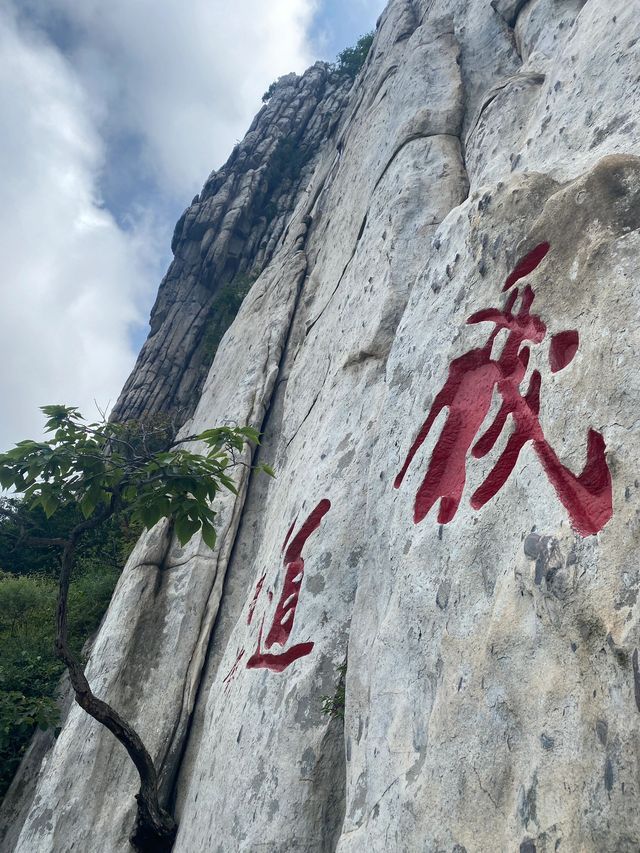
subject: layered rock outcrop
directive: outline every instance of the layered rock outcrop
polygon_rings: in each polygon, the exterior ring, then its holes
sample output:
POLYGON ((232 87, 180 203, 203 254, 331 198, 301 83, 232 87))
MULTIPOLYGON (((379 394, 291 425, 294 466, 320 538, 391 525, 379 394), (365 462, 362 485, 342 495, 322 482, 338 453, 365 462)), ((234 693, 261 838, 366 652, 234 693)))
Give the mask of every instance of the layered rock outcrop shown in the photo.
MULTIPOLYGON (((391 0, 380 20, 371 54, 330 130, 309 163, 310 177, 236 319, 219 347, 187 429, 199 429, 224 419, 255 425, 265 434, 258 456, 276 467, 276 481, 239 469, 239 497, 219 501, 219 542, 213 553, 197 538, 183 550, 163 525, 143 536, 129 562, 93 650, 88 673, 95 688, 134 721, 161 767, 164 795, 181 820, 175 851, 430 851, 462 853, 581 851, 608 853, 639 850, 640 645, 638 508, 640 305, 640 26, 637 6, 621 0, 531 0, 525 3, 391 0), (323 697, 334 695, 345 660, 345 721, 322 714, 323 697)), ((48 756, 15 850, 23 853, 76 850, 125 851, 136 778, 120 747, 76 708, 48 756)), ((129 388, 156 388, 160 406, 165 371, 149 345, 129 388)), ((168 401, 191 364, 174 350, 165 388, 168 401)), ((202 247, 185 220, 180 228, 175 257, 202 247)), ((226 239, 221 225, 208 246, 226 239)), ((174 302, 165 283, 167 318, 174 302)))
POLYGON ((174 258, 162 283, 151 314, 149 335, 111 416, 117 419, 139 418, 162 414, 183 423, 193 412, 216 349, 219 317, 225 313, 225 288, 246 290, 272 259, 300 195, 304 193, 323 147, 333 136, 345 104, 352 79, 336 74, 327 63, 318 62, 300 77, 292 74, 279 78, 243 140, 237 145, 224 167, 211 173, 203 188, 182 215, 175 228, 172 243, 174 258))

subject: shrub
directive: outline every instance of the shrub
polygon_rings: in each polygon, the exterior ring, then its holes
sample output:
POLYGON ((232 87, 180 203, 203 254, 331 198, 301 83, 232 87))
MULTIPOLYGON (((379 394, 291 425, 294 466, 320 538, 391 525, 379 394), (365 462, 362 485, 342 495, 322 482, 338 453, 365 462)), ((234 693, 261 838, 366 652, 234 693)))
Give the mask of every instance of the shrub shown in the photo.
POLYGON ((347 661, 335 668, 339 676, 334 695, 332 696, 322 696, 322 712, 332 718, 344 719, 345 711, 346 689, 345 681, 346 683, 347 661))
POLYGON ((205 363, 211 364, 223 336, 235 318, 245 297, 248 293, 256 279, 255 275, 241 274, 236 276, 228 283, 221 286, 213 299, 208 319, 205 326, 201 344, 205 363))
POLYGON ((274 93, 277 86, 278 80, 274 80, 270 85, 267 90, 262 97, 262 103, 266 103, 270 100, 274 93))
POLYGON ((14 775, 36 727, 46 729, 58 723, 58 709, 53 699, 45 696, 28 696, 20 692, 0 690, 0 795, 4 795, 14 775))
POLYGON ((300 146, 300 141, 292 137, 282 137, 278 142, 272 154, 264 174, 267 187, 267 197, 286 180, 296 183, 304 167, 308 162, 312 154, 308 147, 300 146))
POLYGON ((346 48, 338 54, 335 66, 335 71, 341 76, 355 78, 362 67, 366 59, 373 42, 374 32, 369 32, 361 37, 353 47, 346 48))
MULTIPOLYGON (((64 665, 55 655, 54 649, 57 584, 54 578, 55 560, 51 560, 52 566, 37 559, 38 574, 27 574, 23 559, 20 574, 0 571, 0 799, 5 794, 36 728, 49 728, 58 725, 59 716, 55 698, 64 665)), ((108 560, 103 562, 91 551, 80 558, 77 577, 71 584, 69 596, 70 645, 77 655, 98 626, 108 605, 116 582, 132 543, 132 531, 124 531, 118 541, 114 526, 104 536, 108 560), (117 561, 112 564, 114 546, 117 546, 117 561)), ((5 528, 5 537, 0 542, 0 559, 5 566, 9 566, 14 548, 8 548, 9 538, 5 528)), ((100 544, 97 537, 92 549, 99 550, 100 544)))

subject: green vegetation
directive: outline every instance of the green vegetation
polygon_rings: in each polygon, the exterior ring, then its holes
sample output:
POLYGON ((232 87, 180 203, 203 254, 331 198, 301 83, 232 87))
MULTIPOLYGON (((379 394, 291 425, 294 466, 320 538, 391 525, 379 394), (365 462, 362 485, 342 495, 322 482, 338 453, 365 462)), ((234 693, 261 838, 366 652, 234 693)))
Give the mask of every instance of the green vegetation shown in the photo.
MULTIPOLYGON (((282 137, 278 142, 270 159, 264 175, 267 187, 267 199, 275 188, 280 187, 285 180, 297 181, 304 167, 313 153, 307 148, 300 145, 299 141, 291 137, 282 137)), ((267 216, 268 219, 274 216, 267 216)))
MULTIPOLYGON (((0 570, 16 575, 45 576, 57 579, 59 568, 59 546, 37 546, 29 543, 32 538, 59 539, 68 530, 84 519, 78 507, 70 506, 60 507, 52 517, 48 518, 40 506, 30 510, 24 501, 13 499, 0 499, 0 570)), ((78 572, 83 575, 92 569, 119 573, 141 531, 139 525, 130 529, 122 522, 112 520, 99 529, 87 531, 78 550, 78 572)))
POLYGON ((264 186, 264 194, 261 209, 256 213, 263 216, 270 222, 277 215, 276 193, 286 181, 294 184, 299 180, 302 170, 309 161, 313 153, 307 146, 302 146, 299 140, 292 137, 281 137, 277 143, 269 160, 263 176, 264 186))
MULTIPOLYGON (((55 695, 65 665, 54 655, 55 611, 60 558, 59 547, 38 547, 29 543, 33 536, 42 539, 59 539, 64 532, 82 521, 82 515, 76 507, 66 507, 48 519, 40 506, 31 511, 23 500, 0 500, 0 656, 0 799, 4 796, 36 727, 49 728, 59 723, 55 695)), ((69 591, 69 642, 76 656, 98 626, 111 597, 116 581, 141 530, 139 526, 128 527, 112 518, 103 527, 88 532, 78 549, 76 572, 69 591)))
MULTIPOLYGON (((56 656, 54 648, 57 587, 56 579, 60 564, 59 553, 20 544, 20 531, 12 518, 4 517, 0 522, 0 608, 0 798, 4 796, 35 729, 54 727, 59 722, 55 696, 64 665, 56 656), (34 558, 31 567, 28 562, 30 555, 34 558)), ((86 641, 97 628, 106 609, 122 567, 139 531, 121 528, 112 521, 90 538, 79 551, 75 576, 69 591, 69 645, 78 657, 86 641)), ((37 529, 40 536, 53 538, 60 535, 60 525, 47 520, 41 510, 30 511, 17 500, 9 504, 16 516, 28 519, 31 529, 37 529)))
POLYGON ((223 336, 235 318, 244 299, 256 279, 256 276, 244 274, 235 276, 230 282, 221 286, 213 299, 208 320, 205 326, 201 345, 205 364, 211 364, 223 336))
POLYGON ((280 78, 272 82, 265 93, 263 94, 262 99, 262 103, 266 103, 270 100, 274 93, 280 78))
POLYGON ((332 718, 344 719, 345 711, 347 662, 346 661, 335 669, 339 676, 334 695, 332 696, 322 696, 322 712, 332 718))
MULTIPOLYGON (((262 208, 257 212, 265 217, 270 222, 276 215, 277 211, 275 192, 287 181, 294 183, 298 181, 303 170, 313 155, 313 150, 300 144, 300 140, 292 136, 287 136, 279 140, 268 162, 264 175, 264 194, 262 208)), ((371 32, 362 36, 353 47, 346 48, 339 53, 332 67, 333 74, 341 78, 347 77, 354 79, 366 60, 375 34, 371 32)), ((266 103, 272 96, 279 81, 274 81, 262 97, 266 103)), ((213 332, 213 338, 217 338, 217 333, 213 332)), ((215 323, 215 314, 212 319, 215 323)))
POLYGON ((55 599, 55 582, 46 578, 17 577, 3 572, 0 576, 0 795, 4 796, 35 727, 47 728, 57 723, 58 715, 53 696, 63 668, 54 657, 53 646, 55 599))
MULTIPOLYGON (((22 495, 22 501, 13 499, 0 508, 4 522, 3 533, 10 538, 11 527, 25 547, 57 548, 60 554, 55 624, 51 620, 52 589, 50 577, 4 576, 0 584, 6 610, 0 631, 16 644, 12 659, 9 655, 3 673, 5 689, 0 710, 0 726, 11 744, 39 725, 48 726, 56 719, 51 697, 60 671, 42 651, 54 635, 56 656, 66 666, 77 703, 91 716, 110 730, 126 749, 140 776, 136 824, 130 843, 141 851, 171 850, 177 827, 174 819, 159 803, 157 771, 141 737, 119 713, 92 693, 79 653, 82 637, 94 628, 114 583, 101 573, 80 575, 82 546, 93 532, 107 530, 110 524, 149 528, 165 517, 184 546, 197 531, 211 549, 216 542, 214 499, 220 491, 237 492, 229 471, 248 442, 258 443, 259 434, 250 427, 219 427, 176 440, 171 423, 86 423, 77 409, 64 406, 43 406, 47 420, 45 428, 50 437, 42 442, 24 441, 0 456, 0 486, 22 495), (42 510, 47 520, 57 516, 65 531, 56 535, 41 535, 29 514, 42 510), (74 613, 77 600, 82 624, 74 629, 74 613), (204 452, 192 452, 186 448, 196 441, 204 452), (94 582, 103 583, 102 594, 91 587, 94 582), (88 599, 94 602, 93 616, 86 604, 88 599), (29 672, 38 674, 30 686, 29 672)), ((263 465, 258 467, 272 475, 270 467, 263 465)))
POLYGON ((369 32, 361 37, 357 42, 355 46, 346 48, 338 54, 336 62, 334 66, 335 70, 339 75, 354 78, 363 66, 373 42, 374 32, 369 32))
MULTIPOLYGON (((374 38, 374 32, 372 31, 361 36, 354 46, 346 48, 339 53, 333 66, 333 71, 341 76, 345 76, 355 78, 357 74, 362 67, 367 57, 374 38)), ((283 78, 279 78, 272 82, 262 97, 262 102, 266 103, 271 99, 279 82, 283 78)))

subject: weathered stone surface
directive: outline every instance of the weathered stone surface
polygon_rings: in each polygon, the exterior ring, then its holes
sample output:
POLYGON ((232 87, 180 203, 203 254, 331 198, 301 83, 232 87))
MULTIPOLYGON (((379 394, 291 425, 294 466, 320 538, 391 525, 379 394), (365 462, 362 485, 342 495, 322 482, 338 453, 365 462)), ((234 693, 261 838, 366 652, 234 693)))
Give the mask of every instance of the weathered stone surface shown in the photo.
MULTIPOLYGON (((141 539, 131 555, 93 649, 87 675, 96 693, 114 704, 144 735, 145 744, 161 769, 161 784, 169 792, 184 744, 207 645, 220 598, 225 568, 232 548, 241 504, 227 498, 220 501, 218 520, 218 542, 213 552, 196 538, 182 549, 163 522, 141 539)), ((75 706, 45 764, 43 776, 17 847, 34 851, 65 850, 71 838, 80 850, 92 850, 95 837, 101 838, 105 849, 127 849, 137 776, 122 747, 75 706), (105 783, 112 789, 107 797, 95 794, 105 783)), ((284 255, 281 264, 274 263, 259 279, 240 310, 251 327, 263 321, 265 333, 254 336, 238 354, 238 340, 231 329, 226 336, 202 397, 218 411, 225 411, 227 420, 260 426, 264 418, 306 264, 304 252, 298 249, 284 255)), ((201 430, 212 423, 208 410, 199 408, 184 430, 201 430)), ((236 480, 241 497, 246 490, 247 467, 240 467, 236 480)))
MULTIPOLYGON (((313 178, 298 196, 279 245, 222 343, 201 394, 193 425, 233 419, 259 425, 265 434, 258 456, 278 469, 276 481, 241 470, 239 499, 220 504, 220 544, 213 555, 199 542, 182 553, 165 530, 143 538, 121 581, 90 662, 91 677, 139 726, 163 768, 164 791, 181 820, 175 851, 443 851, 461 853, 581 851, 608 853, 639 850, 638 781, 640 718, 638 524, 640 239, 639 18, 624 0, 510 3, 392 0, 380 19, 374 46, 332 133, 315 154, 313 178), (322 714, 322 697, 333 694, 347 659, 345 723, 322 714), (446 402, 397 486, 393 485, 433 404, 446 402), (492 423, 505 399, 512 404, 493 446, 467 452, 492 423), (492 498, 480 489, 496 465, 492 498), (508 438, 523 429, 521 448, 508 438), (498 324, 491 350, 481 350, 498 324)), ((119 749, 78 714, 73 712, 43 772, 16 851, 89 850, 97 833, 104 851, 126 851, 135 779, 119 749)), ((213 259, 221 225, 205 246, 213 259)))
POLYGON ((561 188, 540 175, 521 176, 489 193, 473 196, 439 228, 439 263, 431 263, 415 286, 388 362, 389 391, 382 412, 367 490, 370 500, 366 529, 381 531, 363 557, 376 571, 360 573, 350 633, 346 738, 352 753, 348 770, 347 813, 339 850, 384 850, 386 838, 398 838, 398 849, 516 850, 529 837, 539 850, 553 850, 558 839, 570 850, 631 850, 640 841, 640 823, 627 797, 637 786, 637 747, 640 719, 635 707, 630 660, 638 641, 638 626, 628 594, 638 550, 634 502, 638 437, 633 428, 639 386, 631 366, 638 337, 628 324, 639 308, 640 291, 628 264, 638 247, 640 159, 608 158, 582 178, 561 188), (512 477, 494 499, 476 513, 467 503, 505 447, 505 435, 488 460, 468 460, 466 496, 452 522, 440 528, 432 514, 414 526, 413 499, 425 472, 439 429, 416 457, 399 491, 389 489, 452 359, 486 339, 487 326, 463 326, 466 318, 481 308, 499 305, 509 262, 545 238, 552 246, 546 260, 528 280, 537 294, 533 309, 548 323, 548 336, 567 328, 580 330, 580 348, 569 368, 552 376, 544 347, 532 348, 532 363, 543 373, 541 416, 545 436, 576 474, 584 465, 588 427, 603 433, 614 484, 614 517, 597 537, 581 537, 569 525, 566 513, 530 444, 525 447, 512 477), (607 721, 608 747, 597 742, 597 720, 607 721), (532 556, 531 530, 543 538, 539 561, 532 556), (405 384, 393 384, 396 374, 410 377, 405 384), (617 307, 609 314, 604 307, 611 298, 617 307))
POLYGON ((491 0, 491 5, 496 12, 504 19, 507 24, 513 27, 516 22, 519 13, 523 8, 527 4, 528 0, 491 0))
POLYGON ((173 416, 181 423, 193 413, 212 359, 207 342, 207 325, 218 309, 215 296, 232 280, 257 277, 273 257, 295 205, 307 185, 323 143, 332 138, 341 115, 351 81, 337 78, 326 63, 317 63, 299 78, 295 73, 280 78, 268 103, 261 109, 243 140, 237 145, 227 163, 217 172, 212 172, 199 195, 195 197, 176 225, 172 245, 175 257, 159 289, 158 297, 151 313, 149 337, 111 415, 119 420, 160 414, 173 416))
MULTIPOLYGON (((55 744, 55 732, 52 728, 45 730, 37 730, 30 743, 15 776, 0 805, 0 849, 9 851, 14 849, 22 827, 31 809, 40 771, 44 760, 55 744)), ((57 704, 62 722, 66 719, 73 702, 73 693, 68 676, 64 674, 57 692, 57 704)), ((82 652, 88 653, 90 649, 89 643, 82 652)))

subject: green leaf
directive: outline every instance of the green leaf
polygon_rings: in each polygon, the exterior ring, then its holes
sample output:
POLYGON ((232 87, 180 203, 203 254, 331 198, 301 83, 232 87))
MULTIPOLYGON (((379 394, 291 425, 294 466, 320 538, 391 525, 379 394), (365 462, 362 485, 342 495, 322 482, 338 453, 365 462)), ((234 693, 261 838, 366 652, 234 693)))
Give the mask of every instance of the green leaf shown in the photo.
POLYGON ((5 467, 0 467, 0 485, 3 489, 7 489, 11 487, 14 483, 14 475, 12 471, 5 467))
POLYGON ((23 447, 18 444, 13 448, 6 452, 5 455, 10 461, 22 459, 25 455, 25 451, 23 447))
POLYGON ((260 432, 254 428, 247 426, 236 430, 239 434, 244 436, 250 441, 256 444, 260 444, 260 432))
POLYGON ((237 488, 232 480, 224 474, 218 473, 218 478, 221 484, 231 492, 235 495, 239 494, 237 488))
POLYGON ((139 514, 143 524, 149 530, 159 521, 163 514, 161 506, 157 503, 149 503, 151 504, 146 504, 140 507, 139 514))
POLYGON ((183 547, 187 544, 200 527, 200 522, 189 518, 185 516, 181 516, 175 519, 174 529, 177 537, 180 543, 183 547))
MULTIPOLYGON (((44 492, 41 497, 40 502, 47 518, 50 518, 57 511, 59 504, 58 500, 51 492, 44 492)), ((87 516, 82 508, 82 502, 81 504, 81 510, 87 519, 87 516)))
POLYGON ((217 536, 215 529, 211 524, 207 522, 203 522, 201 531, 202 537, 205 543, 209 548, 213 550, 215 548, 217 536))

